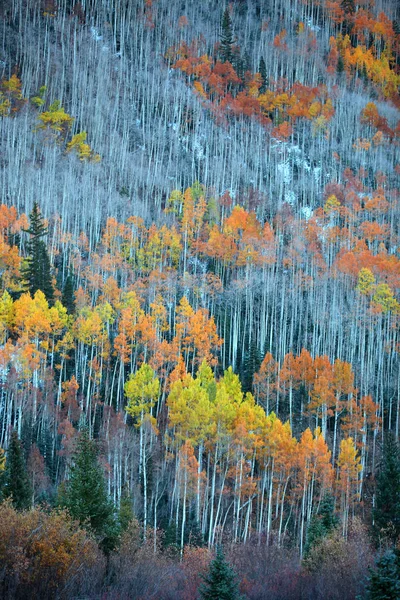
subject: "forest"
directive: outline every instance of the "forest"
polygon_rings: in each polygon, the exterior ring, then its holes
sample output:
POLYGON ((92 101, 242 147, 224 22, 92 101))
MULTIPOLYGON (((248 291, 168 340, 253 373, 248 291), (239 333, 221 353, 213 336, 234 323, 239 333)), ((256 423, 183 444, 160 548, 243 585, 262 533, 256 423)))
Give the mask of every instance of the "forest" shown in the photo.
POLYGON ((0 599, 171 600, 399 600, 400 593, 400 6, 397 0, 199 0, 0 0, 0 599))

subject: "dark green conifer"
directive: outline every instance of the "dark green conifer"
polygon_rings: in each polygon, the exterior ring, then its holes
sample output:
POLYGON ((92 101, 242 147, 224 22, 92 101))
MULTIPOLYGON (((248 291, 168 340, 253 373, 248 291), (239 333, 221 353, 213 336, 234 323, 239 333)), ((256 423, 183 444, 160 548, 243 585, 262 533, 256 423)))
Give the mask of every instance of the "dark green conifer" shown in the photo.
POLYGON ((259 90, 260 93, 265 93, 268 84, 268 80, 265 61, 263 57, 261 57, 259 64, 259 71, 261 78, 262 84, 259 90))
POLYGON ((368 83, 369 79, 368 78, 368 74, 366 65, 364 62, 362 69, 361 76, 365 83, 368 83))
POLYGON ((30 214, 30 228, 24 231, 31 236, 27 245, 28 255, 25 266, 22 273, 25 280, 27 289, 32 296, 39 290, 43 292, 49 303, 53 302, 54 291, 52 282, 50 261, 45 242, 42 238, 46 236, 48 232, 37 204, 36 201, 30 214))
POLYGON ((253 380, 254 374, 259 370, 261 363, 261 358, 260 353, 255 341, 254 342, 254 338, 251 343, 246 343, 247 349, 242 357, 239 369, 240 379, 242 384, 242 388, 244 392, 251 392, 253 387, 253 380))
POLYGON ((27 509, 30 507, 31 495, 31 491, 26 466, 22 444, 18 437, 18 433, 14 430, 11 435, 10 441, 6 457, 6 464, 4 476, 3 494, 4 498, 11 498, 13 505, 19 510, 27 509))
POLYGON ((343 10, 346 16, 349 15, 353 15, 355 12, 355 1, 353 0, 342 0, 341 3, 341 7, 343 10))
POLYGON ((239 590, 236 575, 234 571, 224 557, 223 551, 219 547, 215 558, 210 565, 208 574, 203 577, 204 581, 200 588, 200 597, 204 600, 243 600, 239 590))
POLYGON ((233 56, 232 45, 233 47, 233 42, 232 23, 228 8, 226 8, 223 15, 222 26, 221 40, 220 47, 220 54, 222 62, 228 62, 232 63, 233 56))
POLYGON ((334 499, 330 494, 326 494, 322 500, 318 512, 313 514, 310 523, 307 533, 307 538, 305 548, 305 558, 317 544, 334 531, 338 523, 338 520, 335 514, 334 507, 334 499))
POLYGON ((400 596, 400 570, 399 557, 397 552, 388 552, 377 561, 376 570, 371 570, 369 580, 367 587, 367 600, 399 600, 400 596))
POLYGON ((201 547, 205 546, 205 541, 199 524, 193 516, 191 516, 188 521, 185 533, 185 537, 184 544, 194 547, 201 547))
MULTIPOLYGON (((342 0, 341 4, 341 8, 343 9, 345 17, 342 23, 341 30, 343 36, 348 35, 352 38, 351 34, 353 26, 353 16, 355 12, 355 5, 354 0, 342 0)), ((353 39, 352 43, 355 41, 353 39)))
POLYGON ((107 494, 103 471, 99 463, 97 450, 95 442, 89 438, 86 430, 81 435, 76 450, 70 479, 60 499, 60 504, 68 509, 72 517, 78 520, 82 525, 90 528, 95 534, 104 550, 108 552, 114 548, 118 539, 119 531, 114 515, 113 507, 107 494))
POLYGON ((62 300, 63 305, 67 310, 69 314, 73 314, 75 310, 74 291, 74 285, 72 276, 69 272, 65 281, 63 289, 62 300))
MULTIPOLYGON (((236 47, 234 49, 233 64, 235 71, 238 76, 244 83, 245 79, 245 75, 247 71, 251 71, 251 60, 249 55, 247 51, 242 54, 240 53, 240 49, 236 47)), ((243 90, 242 84, 238 86, 243 90)))
POLYGON ((120 506, 118 516, 119 523, 121 531, 122 532, 126 531, 133 520, 134 516, 132 504, 132 498, 126 485, 124 487, 122 495, 120 502, 120 506))
POLYGON ((171 553, 176 555, 179 553, 178 534, 175 522, 173 521, 165 527, 165 531, 163 539, 163 548, 168 550, 171 553))
POLYGON ((251 58, 249 53, 246 49, 243 55, 243 66, 244 74, 248 71, 252 71, 252 69, 251 58))
POLYGON ((340 52, 339 54, 337 66, 337 72, 339 75, 343 73, 344 71, 344 63, 343 58, 340 52))
MULTIPOLYGON (((244 61, 239 47, 237 46, 233 46, 232 49, 232 57, 231 61, 230 61, 233 66, 235 71, 239 78, 243 79, 244 71, 244 61)), ((240 88, 240 83, 239 86, 240 88)))
POLYGON ((389 432, 386 437, 381 468, 377 481, 376 500, 374 514, 374 524, 378 535, 382 535, 396 542, 400 535, 400 452, 399 447, 392 433, 389 432))

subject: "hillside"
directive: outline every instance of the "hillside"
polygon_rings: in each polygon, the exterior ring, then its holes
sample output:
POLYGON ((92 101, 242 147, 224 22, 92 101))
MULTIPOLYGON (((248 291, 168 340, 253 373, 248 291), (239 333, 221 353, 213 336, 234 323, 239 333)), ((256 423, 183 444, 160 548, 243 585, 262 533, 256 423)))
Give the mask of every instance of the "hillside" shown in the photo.
MULTIPOLYGON (((205 572, 216 548, 223 543, 245 598, 365 598, 369 564, 398 543, 400 391, 399 353, 400 277, 400 7, 395 0, 238 0, 228 3, 153 0, 0 0, 2 40, 0 47, 0 486, 5 503, 0 506, 0 529, 11 548, 7 522, 17 522, 21 540, 42 521, 80 555, 80 544, 90 544, 89 559, 78 567, 71 549, 65 552, 72 559, 45 579, 44 550, 25 549, 26 556, 39 555, 37 565, 15 577, 0 574, 1 598, 24 598, 29 588, 44 597, 161 598, 198 598, 199 574, 205 572), (43 505, 68 508, 70 514, 47 513, 43 505), (73 545, 69 540, 75 526, 68 518, 81 522, 73 545)), ((0 547, 0 559, 17 573, 16 559, 0 547)))

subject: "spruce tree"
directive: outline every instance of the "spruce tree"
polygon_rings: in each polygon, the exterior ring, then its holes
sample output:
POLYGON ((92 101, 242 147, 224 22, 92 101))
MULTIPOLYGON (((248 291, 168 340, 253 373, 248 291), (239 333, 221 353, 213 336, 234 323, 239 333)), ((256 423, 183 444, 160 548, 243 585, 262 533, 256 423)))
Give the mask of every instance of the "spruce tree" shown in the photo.
POLYGON ((6 464, 4 474, 3 496, 6 498, 11 498, 12 502, 16 509, 21 510, 30 508, 31 492, 22 444, 15 429, 11 434, 10 441, 6 457, 6 464))
POLYGON ((251 60, 248 51, 245 51, 242 56, 238 50, 236 57, 233 57, 233 65, 238 77, 244 81, 245 73, 251 70, 251 60))
POLYGON ((376 570, 371 570, 369 580, 367 587, 367 600, 398 600, 400 597, 400 566, 398 553, 394 552, 388 552, 377 561, 376 570))
POLYGON ((42 238, 46 236, 48 232, 37 204, 36 201, 30 214, 30 225, 28 230, 23 230, 31 236, 27 245, 28 255, 25 266, 22 273, 25 280, 27 289, 33 297, 37 290, 41 290, 50 304, 53 302, 54 293, 51 275, 51 267, 46 245, 42 238))
POLYGON ((369 81, 368 76, 367 68, 365 63, 364 62, 362 69, 361 75, 363 80, 364 80, 365 84, 368 84, 369 81))
POLYGON ((69 272, 65 281, 63 289, 62 300, 63 305, 67 310, 69 314, 73 314, 75 310, 74 293, 74 289, 73 278, 69 272))
POLYGON ((342 0, 341 3, 341 7, 343 10, 346 16, 349 15, 353 15, 355 12, 355 1, 353 0, 342 0))
POLYGON ((229 12, 229 8, 226 8, 223 15, 221 41, 220 48, 221 62, 228 62, 232 63, 233 55, 232 47, 233 43, 232 23, 229 12))
POLYGON ((382 467, 377 480, 376 499, 374 514, 374 522, 376 530, 378 534, 383 534, 395 543, 400 534, 400 449, 392 433, 387 433, 382 460, 382 467))
POLYGON ((163 548, 168 550, 169 554, 178 555, 179 551, 178 536, 178 532, 176 526, 175 521, 174 520, 164 528, 164 535, 162 540, 163 548))
POLYGON ((185 537, 184 544, 194 547, 205 547, 205 542, 204 537, 202 533, 200 525, 196 519, 194 515, 190 515, 187 524, 185 531, 185 537))
POLYGON ((204 581, 200 588, 200 597, 204 600, 242 600, 243 597, 240 595, 235 573, 224 557, 223 551, 219 547, 215 558, 210 565, 208 574, 203 577, 204 581))
POLYGON ((344 71, 344 61, 341 53, 339 53, 339 55, 337 65, 337 72, 339 75, 343 73, 344 71))
POLYGON ((320 505, 318 513, 313 513, 307 533, 307 538, 305 548, 305 559, 315 546, 331 533, 332 533, 338 524, 338 520, 334 511, 334 499, 330 494, 326 494, 323 498, 320 505))
POLYGON ((250 343, 247 342, 246 347, 249 348, 245 352, 241 359, 239 371, 240 379, 242 383, 242 388, 244 392, 252 392, 254 374, 259 370, 261 364, 261 360, 260 353, 257 346, 256 342, 254 340, 250 343))
MULTIPOLYGON (((239 47, 237 46, 233 46, 232 49, 232 54, 231 61, 230 61, 235 71, 239 78, 243 79, 244 71, 244 63, 242 55, 239 47)), ((240 88, 240 83, 239 86, 240 88)))
POLYGON ((120 506, 118 515, 118 519, 121 531, 121 532, 125 532, 128 528, 130 523, 134 520, 134 516, 132 504, 132 498, 127 487, 128 486, 124 486, 123 491, 120 502, 120 506))
POLYGON ((265 93, 268 84, 268 80, 265 61, 263 57, 261 57, 259 64, 259 71, 261 78, 262 84, 259 90, 261 94, 265 93))
POLYGON ((95 534, 104 550, 108 552, 115 547, 119 532, 114 515, 113 507, 108 498, 103 471, 99 463, 97 450, 95 442, 89 438, 86 429, 80 437, 74 457, 74 464, 69 482, 60 499, 60 504, 68 509, 72 517, 76 519, 84 526, 88 526, 95 534))
POLYGON ((351 34, 352 28, 352 24, 353 16, 355 12, 355 4, 354 0, 342 0, 341 4, 341 8, 343 9, 345 17, 342 23, 342 27, 341 28, 343 36, 351 34))

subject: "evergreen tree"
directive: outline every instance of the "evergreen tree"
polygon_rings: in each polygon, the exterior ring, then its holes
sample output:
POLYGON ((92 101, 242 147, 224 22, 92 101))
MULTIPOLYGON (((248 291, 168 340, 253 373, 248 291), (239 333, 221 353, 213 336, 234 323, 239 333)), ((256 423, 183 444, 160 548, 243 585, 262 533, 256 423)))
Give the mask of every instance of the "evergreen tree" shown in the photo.
POLYGON ((388 433, 384 447, 382 462, 382 468, 377 480, 376 499, 374 514, 374 521, 377 532, 382 533, 394 542, 397 540, 400 534, 400 450, 392 433, 388 433))
POLYGON ((369 80, 368 78, 368 74, 365 62, 363 65, 361 74, 362 78, 366 84, 367 84, 369 80))
POLYGON ((200 588, 200 595, 203 600, 240 600, 244 597, 240 595, 235 573, 225 559, 221 548, 219 548, 215 558, 210 565, 208 574, 203 577, 204 581, 200 588))
POLYGON ((236 73, 243 82, 239 84, 238 89, 243 90, 245 81, 245 74, 247 71, 251 71, 251 60, 248 52, 246 50, 242 55, 238 47, 234 47, 232 53, 233 54, 232 59, 232 63, 236 73))
MULTIPOLYGON (((232 49, 232 54, 231 59, 230 61, 233 66, 235 71, 239 78, 243 79, 244 73, 244 61, 239 47, 237 46, 233 46, 232 49)), ((239 83, 238 88, 242 87, 239 83)), ((242 89, 244 89, 243 86, 242 89)))
POLYGON ((201 547, 205 546, 205 542, 203 534, 202 534, 200 525, 193 515, 190 515, 187 524, 185 531, 185 537, 184 544, 194 547, 201 547))
POLYGON ((323 498, 320 505, 318 513, 313 513, 307 533, 307 539, 305 547, 305 558, 309 554, 312 549, 324 538, 334 531, 338 523, 338 520, 334 511, 334 499, 330 494, 326 494, 323 498))
POLYGON ((337 72, 338 74, 342 74, 344 71, 344 63, 343 58, 340 52, 339 54, 337 66, 337 72))
POLYGON ((223 15, 221 41, 220 48, 221 62, 228 62, 232 63, 233 55, 232 47, 233 43, 232 23, 229 12, 229 8, 226 8, 223 15))
POLYGON ((16 431, 14 430, 11 435, 10 441, 7 453, 4 475, 3 496, 6 498, 11 498, 13 505, 19 510, 28 509, 30 506, 31 496, 31 492, 22 443, 19 439, 16 431))
POLYGON ((114 515, 113 507, 108 498, 103 471, 98 461, 97 450, 95 442, 89 439, 88 432, 84 431, 80 437, 74 457, 74 464, 69 482, 60 499, 60 504, 68 509, 72 517, 78 520, 83 526, 89 526, 98 538, 103 549, 107 552, 115 547, 119 532, 114 515))
POLYGON ((262 84, 259 90, 260 93, 265 93, 268 84, 268 80, 265 61, 263 57, 261 57, 259 64, 259 71, 261 78, 262 84))
POLYGON ((168 549, 169 553, 178 555, 179 551, 178 534, 176 526, 175 521, 173 521, 164 528, 164 536, 162 542, 164 549, 168 549))
POLYGON ((355 1, 353 0, 342 0, 341 3, 341 7, 343 10, 346 16, 355 14, 355 1))
POLYGON ((73 314, 75 310, 74 293, 74 289, 73 278, 69 272, 65 281, 63 289, 62 300, 63 305, 67 310, 69 314, 73 314))
POLYGON ((121 498, 118 519, 121 531, 123 532, 127 530, 130 523, 134 520, 134 515, 132 505, 132 499, 127 486, 124 486, 123 492, 121 498))
POLYGON ((242 383, 242 388, 244 392, 252 392, 254 374, 259 370, 261 363, 261 356, 255 341, 253 340, 250 345, 248 342, 246 345, 247 349, 241 359, 239 370, 240 379, 242 383))
POLYGON ((24 231, 31 236, 27 246, 28 256, 22 274, 27 284, 27 289, 32 296, 40 289, 45 295, 49 303, 52 303, 54 293, 51 275, 51 267, 46 245, 42 238, 47 235, 48 231, 45 225, 37 203, 35 202, 32 210, 30 214, 30 228, 24 231))
POLYGON ((246 51, 243 54, 243 60, 242 58, 243 66, 243 70, 244 74, 248 71, 252 71, 252 67, 251 58, 249 53, 248 50, 244 50, 246 51))
POLYGON ((367 600, 398 600, 400 597, 400 566, 398 553, 392 552, 388 552, 379 559, 376 565, 376 569, 370 571, 369 581, 367 587, 367 600))
POLYGON ((343 9, 345 17, 342 23, 342 27, 341 28, 343 36, 348 35, 350 36, 351 34, 353 23, 353 19, 352 18, 355 12, 355 4, 354 0, 342 0, 341 4, 341 8, 343 9))

